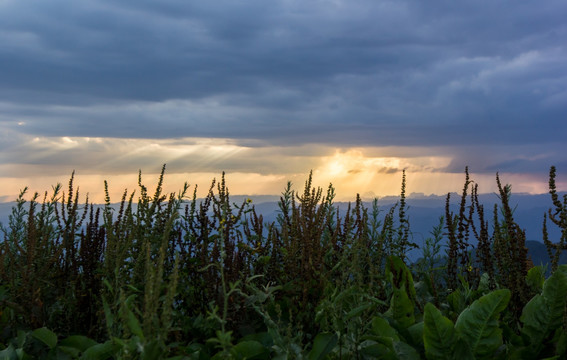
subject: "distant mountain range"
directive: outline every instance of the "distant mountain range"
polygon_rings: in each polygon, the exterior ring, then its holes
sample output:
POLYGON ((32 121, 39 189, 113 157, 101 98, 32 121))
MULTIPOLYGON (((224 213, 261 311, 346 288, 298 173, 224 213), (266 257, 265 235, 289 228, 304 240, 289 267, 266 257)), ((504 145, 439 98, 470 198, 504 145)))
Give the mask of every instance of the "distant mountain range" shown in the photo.
MULTIPOLYGON (((547 253, 542 241, 542 231, 543 215, 552 205, 549 194, 532 195, 528 194, 513 194, 511 198, 511 204, 515 210, 514 215, 515 220, 526 233, 527 244, 534 263, 547 262, 547 253)), ((430 231, 439 223, 439 217, 445 215, 445 206, 446 196, 426 195, 412 193, 407 198, 407 203, 409 207, 407 211, 414 242, 420 245, 424 244, 426 238, 430 236, 430 231)), ((238 204, 243 203, 247 198, 251 198, 258 214, 262 214, 266 223, 275 221, 279 210, 278 205, 279 195, 263 195, 257 196, 237 195, 231 197, 231 201, 238 204)), ((499 197, 495 194, 480 194, 479 199, 485 210, 485 217, 491 224, 492 220, 492 212, 495 204, 499 205, 499 197)), ((378 198, 378 205, 383 211, 382 216, 398 201, 399 197, 390 196, 378 198)), ((0 203, 0 223, 7 225, 10 212, 15 203, 0 203)), ((555 242, 561 237, 560 230, 548 221, 548 230, 551 240, 555 242)), ((459 205, 460 195, 453 193, 451 197, 451 210, 456 213, 459 205)), ((346 212, 348 202, 337 202, 336 205, 341 213, 346 212)), ((421 255, 421 250, 413 250, 409 258, 417 259, 421 255)), ((371 207, 371 201, 365 201, 366 207, 371 207)), ((562 263, 567 263, 567 257, 562 257, 562 263)))

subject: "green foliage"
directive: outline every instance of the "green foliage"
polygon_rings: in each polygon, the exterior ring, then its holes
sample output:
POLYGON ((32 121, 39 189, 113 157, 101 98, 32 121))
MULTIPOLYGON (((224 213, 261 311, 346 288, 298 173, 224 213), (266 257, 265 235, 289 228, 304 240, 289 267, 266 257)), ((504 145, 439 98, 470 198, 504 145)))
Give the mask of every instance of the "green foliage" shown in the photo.
POLYGON ((386 274, 392 286, 393 293, 390 302, 390 307, 386 314, 391 317, 401 326, 406 328, 415 323, 415 316, 416 293, 411 272, 399 257, 390 256, 387 261, 386 274))
POLYGON ((501 289, 486 295, 477 300, 469 307, 459 315, 455 327, 461 338, 466 341, 471 351, 477 359, 493 358, 495 353, 502 344, 502 331, 499 326, 499 314, 506 308, 511 296, 510 291, 506 289, 501 289))
POLYGON ((338 338, 336 334, 328 333, 319 333, 315 338, 313 344, 313 349, 308 353, 307 360, 320 360, 325 359, 327 355, 331 352, 338 342, 338 338))
POLYGON ((48 349, 54 349, 57 344, 57 335, 53 332, 49 330, 46 328, 41 328, 33 331, 31 334, 33 337, 39 340, 45 344, 50 348, 48 349))
POLYGON ((378 358, 403 359, 407 358, 412 359, 419 359, 419 352, 411 345, 413 340, 409 338, 409 333, 404 329, 400 330, 408 335, 406 339, 395 327, 391 325, 385 317, 377 316, 373 319, 370 334, 366 337, 368 340, 361 349, 361 354, 371 358, 378 358))
POLYGON ((544 349, 550 349, 553 347, 552 343, 558 340, 556 336, 561 337, 561 334, 554 334, 560 328, 560 333, 564 333, 566 315, 567 297, 567 265, 562 265, 544 282, 542 293, 535 296, 528 302, 524 308, 520 319, 523 324, 522 330, 522 334, 528 341, 529 351, 535 355, 539 354, 544 349))
POLYGON ((429 303, 425 306, 424 319, 424 333, 423 337, 426 357, 431 360, 444 359, 452 359, 455 351, 455 347, 458 337, 453 325, 452 321, 445 317, 435 306, 429 303))
MULTIPOLYGON (((399 203, 382 211, 376 198, 368 209, 359 196, 346 209, 335 207, 332 184, 325 190, 313 186, 311 173, 302 191, 294 191, 290 182, 282 193, 277 221, 267 224, 249 200, 233 204, 223 175, 218 182, 214 179, 205 198, 188 197, 189 184, 178 193, 163 194, 164 166, 154 192, 148 190, 138 175, 138 196, 125 190, 118 205, 111 202, 108 183, 103 207, 80 201, 71 176, 67 192, 55 185, 52 194, 34 195, 27 201, 25 188, 17 199, 6 227, 0 224, 0 359, 332 359, 407 359, 564 358, 567 354, 567 266, 554 263, 554 250, 563 246, 562 238, 554 244, 544 236, 552 257, 552 275, 546 279, 544 268, 531 265, 524 246, 525 235, 514 219, 510 205, 511 187, 497 182, 501 205, 495 208, 491 227, 478 200, 478 189, 467 172, 458 212, 449 211, 450 195, 445 214, 426 241, 422 259, 413 265, 407 261, 407 251, 413 248, 404 172, 399 203), (442 253, 443 238, 448 240, 445 257, 442 253)), ((550 192, 555 210, 547 214, 553 223, 563 229, 565 206, 556 193, 554 168, 550 173, 550 192)))

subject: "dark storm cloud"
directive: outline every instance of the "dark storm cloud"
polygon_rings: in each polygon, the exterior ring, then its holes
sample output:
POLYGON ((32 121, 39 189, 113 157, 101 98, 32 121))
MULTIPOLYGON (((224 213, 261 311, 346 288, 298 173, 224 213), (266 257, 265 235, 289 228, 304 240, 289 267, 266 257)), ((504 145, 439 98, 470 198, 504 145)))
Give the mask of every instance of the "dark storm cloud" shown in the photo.
POLYGON ((471 171, 482 173, 511 172, 516 173, 528 173, 545 174, 548 172, 551 165, 555 165, 560 173, 562 171, 567 171, 567 160, 565 157, 565 144, 562 142, 551 142, 553 143, 527 145, 519 144, 515 146, 496 145, 482 146, 465 146, 452 149, 452 160, 446 168, 439 170, 451 172, 457 172, 462 171, 468 166, 471 171))
MULTIPOLYGON (((492 166, 538 168, 537 154, 550 161, 559 161, 565 149, 567 102, 567 21, 567 2, 550 0, 536 2, 488 1, 307 1, 102 1, 32 1, 0 1, 0 128, 29 135, 143 138, 215 137, 240 139, 241 144, 257 141, 282 145, 313 143, 344 145, 446 146, 477 145, 534 145, 538 150, 488 162, 483 168, 490 172, 492 166), (556 148, 546 152, 550 143, 556 148)), ((475 154, 461 153, 449 168, 459 168, 463 161, 475 161, 475 154)))

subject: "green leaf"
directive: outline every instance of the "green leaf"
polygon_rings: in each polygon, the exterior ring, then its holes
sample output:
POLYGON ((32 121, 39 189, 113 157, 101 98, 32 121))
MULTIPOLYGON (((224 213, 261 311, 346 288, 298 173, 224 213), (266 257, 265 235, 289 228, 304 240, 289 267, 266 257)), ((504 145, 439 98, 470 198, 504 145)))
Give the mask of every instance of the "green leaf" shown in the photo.
POLYGON ((16 339, 16 344, 17 348, 23 348, 25 344, 27 336, 27 334, 26 332, 22 330, 18 330, 16 339))
POLYGON ((0 352, 0 359, 5 360, 18 360, 18 356, 12 344, 11 343, 8 347, 1 351, 0 352))
POLYGON ((312 350, 308 353, 308 360, 323 359, 327 356, 326 355, 330 353, 336 345, 338 341, 337 335, 332 333, 325 332, 319 334, 315 337, 312 350))
MULTIPOLYGON (((372 353, 379 354, 378 358, 383 359, 419 359, 419 353, 409 344, 405 343, 397 330, 385 319, 377 315, 372 321, 372 326, 371 335, 363 337, 377 343, 366 347, 365 353, 369 354, 369 358, 373 358, 371 355, 372 353)), ((422 332, 423 328, 421 324, 416 324, 407 329, 404 329, 408 338, 413 338, 409 340, 414 340, 413 337, 422 332)), ((419 341, 413 341, 419 346, 421 346, 419 341)))
POLYGON ((465 298, 460 289, 457 289, 447 296, 447 302, 455 313, 460 314, 466 307, 466 302, 465 298))
POLYGON ((34 330, 31 334, 32 336, 37 339, 44 343, 51 349, 53 349, 57 344, 57 336, 54 332, 44 327, 34 330))
MULTIPOLYGON (((15 350, 18 357, 18 360, 34 360, 37 358, 25 352, 23 348, 19 348, 15 350)), ((49 354, 48 355, 49 357, 49 354)))
MULTIPOLYGON (((461 360, 475 360, 475 357, 474 357, 469 345, 464 339, 459 338, 456 343, 455 345, 455 349, 454 354, 452 358, 454 359, 461 360)), ((490 360, 493 357, 489 357, 490 360)))
POLYGON ((453 324, 451 320, 443 316, 439 310, 435 306, 430 303, 426 303, 424 311, 424 330, 423 335, 425 351, 427 359, 453 359, 454 346, 458 338, 453 324))
POLYGON ((257 333, 250 334, 243 337, 239 340, 240 342, 245 341, 256 341, 268 348, 272 346, 274 342, 271 335, 267 332, 255 332, 257 333))
POLYGON ((557 341, 556 354, 565 357, 563 358, 567 358, 567 332, 563 331, 562 330, 557 341))
POLYGON ((379 316, 375 316, 372 321, 372 332, 377 336, 390 338, 394 340, 399 340, 399 336, 397 331, 389 324, 387 320, 379 316))
POLYGON ((398 358, 398 359, 409 360, 420 360, 420 356, 418 352, 412 347, 408 344, 404 342, 400 341, 394 341, 393 345, 394 351, 398 358))
POLYGON ((415 310, 413 301, 409 298, 408 294, 404 288, 400 289, 396 288, 393 288, 393 294, 391 300, 390 308, 388 313, 392 316, 401 327, 406 328, 414 324, 415 322, 415 317, 414 312, 415 310))
POLYGON ((394 287, 400 289, 405 288, 409 296, 412 300, 416 300, 416 293, 412 275, 410 270, 401 259, 395 256, 389 256, 388 259, 386 269, 386 275, 390 280, 393 286, 394 287))
POLYGON ((143 346, 143 349, 140 355, 140 359, 143 360, 151 360, 160 358, 160 355, 163 354, 164 350, 161 345, 160 342, 156 339, 152 340, 143 346))
POLYGON ((391 356, 392 352, 390 348, 383 344, 374 342, 370 343, 362 344, 360 350, 360 354, 364 356, 364 358, 377 359, 383 359, 387 357, 387 356, 391 356))
POLYGON ((237 358, 236 358, 227 351, 229 350, 220 350, 209 359, 214 360, 223 360, 234 359, 241 360, 243 359, 237 358))
POLYGON ((344 316, 344 320, 346 321, 351 319, 351 318, 359 316, 361 313, 370 308, 374 305, 370 302, 366 302, 350 311, 344 316))
POLYGON ((120 348, 119 345, 114 344, 112 340, 109 340, 104 343, 95 345, 88 348, 83 354, 80 360, 105 360, 113 357, 117 353, 120 348))
POLYGON ((270 354, 269 349, 262 345, 260 342, 252 340, 248 340, 246 341, 242 341, 232 347, 231 352, 237 359, 257 360, 268 359, 270 354))
MULTIPOLYGON (((105 317, 107 328, 112 329, 114 325, 114 321, 112 313, 109 305, 105 299, 106 298, 102 297, 102 301, 103 309, 105 316, 105 317)), ((103 281, 107 282, 109 281, 105 280, 103 281)), ((110 284, 107 285, 110 286, 110 284)))
POLYGON ((76 349, 83 353, 88 348, 97 344, 97 342, 85 336, 79 335, 74 335, 66 338, 60 341, 58 345, 76 349))
POLYGON ((490 358, 494 353, 502 344, 502 331, 499 326, 498 316, 505 309, 512 295, 508 289, 501 289, 488 294, 475 301, 459 315, 455 325, 455 329, 468 344, 473 354, 476 358, 490 358))
POLYGON ((186 350, 189 354, 189 358, 192 360, 209 360, 210 358, 207 351, 205 345, 196 343, 194 343, 189 345, 186 349, 186 350))
POLYGON ((144 335, 139 321, 136 317, 134 313, 129 309, 127 309, 127 324, 129 329, 132 334, 138 336, 142 341, 143 343, 144 339, 144 335))
POLYGON ((57 354, 62 358, 66 359, 70 357, 70 358, 75 359, 79 358, 81 353, 78 349, 71 347, 64 346, 58 345, 57 348, 57 354), (65 354, 65 357, 61 356, 65 354))
POLYGON ((537 294, 524 306, 520 320, 524 324, 522 328, 522 334, 526 336, 532 344, 541 344, 544 338, 549 335, 550 324, 552 320, 549 313, 545 299, 541 294, 537 294))
POLYGON ((560 272, 564 274, 565 275, 567 275, 567 264, 562 264, 564 265, 560 265, 557 269, 556 272, 560 272))
POLYGON ((567 298, 567 266, 562 266, 556 270, 554 274, 544 283, 542 294, 545 300, 550 317, 550 321, 549 325, 552 331, 554 330, 562 324, 567 298))
POLYGON ((392 297, 390 301, 390 308, 387 315, 391 315, 398 323, 401 327, 406 328, 414 324, 415 322, 415 314, 414 316, 416 293, 413 278, 410 271, 401 259, 395 256, 390 256, 388 259, 386 269, 386 275, 389 279, 392 285, 393 291, 392 297))
POLYGON ((525 337, 528 337, 536 353, 542 349, 547 339, 552 333, 556 329, 562 324, 567 298, 567 273, 560 268, 544 282, 542 293, 535 296, 528 302, 524 308, 520 319, 523 324, 522 333, 525 337))
POLYGON ((530 269, 527 274, 526 278, 526 282, 528 286, 537 291, 541 291, 544 283, 545 279, 543 268, 541 265, 539 266, 535 266, 530 269))
POLYGON ((424 343, 423 339, 424 329, 424 322, 422 321, 420 322, 415 324, 411 326, 407 329, 407 334, 406 338, 407 342, 415 348, 418 348, 422 350, 424 349, 424 343))

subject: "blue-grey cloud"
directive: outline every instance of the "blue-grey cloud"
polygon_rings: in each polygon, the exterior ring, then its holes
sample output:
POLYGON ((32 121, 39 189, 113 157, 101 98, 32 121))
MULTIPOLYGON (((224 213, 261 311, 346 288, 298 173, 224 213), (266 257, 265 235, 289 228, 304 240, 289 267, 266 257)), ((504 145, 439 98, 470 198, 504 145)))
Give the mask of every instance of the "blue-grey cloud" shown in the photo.
POLYGON ((496 146, 509 147, 507 155, 491 157, 486 151, 454 151, 456 157, 448 169, 461 172, 463 163, 479 163, 484 171, 492 171, 494 167, 538 169, 564 160, 567 107, 567 21, 567 3, 559 0, 520 3, 509 1, 382 1, 368 0, 268 1, 252 0, 243 2, 131 1, 7 1, 0 2, 0 131, 32 136, 58 136, 172 139, 189 137, 232 138, 240 144, 302 145, 316 143, 339 146, 439 146, 453 149, 496 146))

